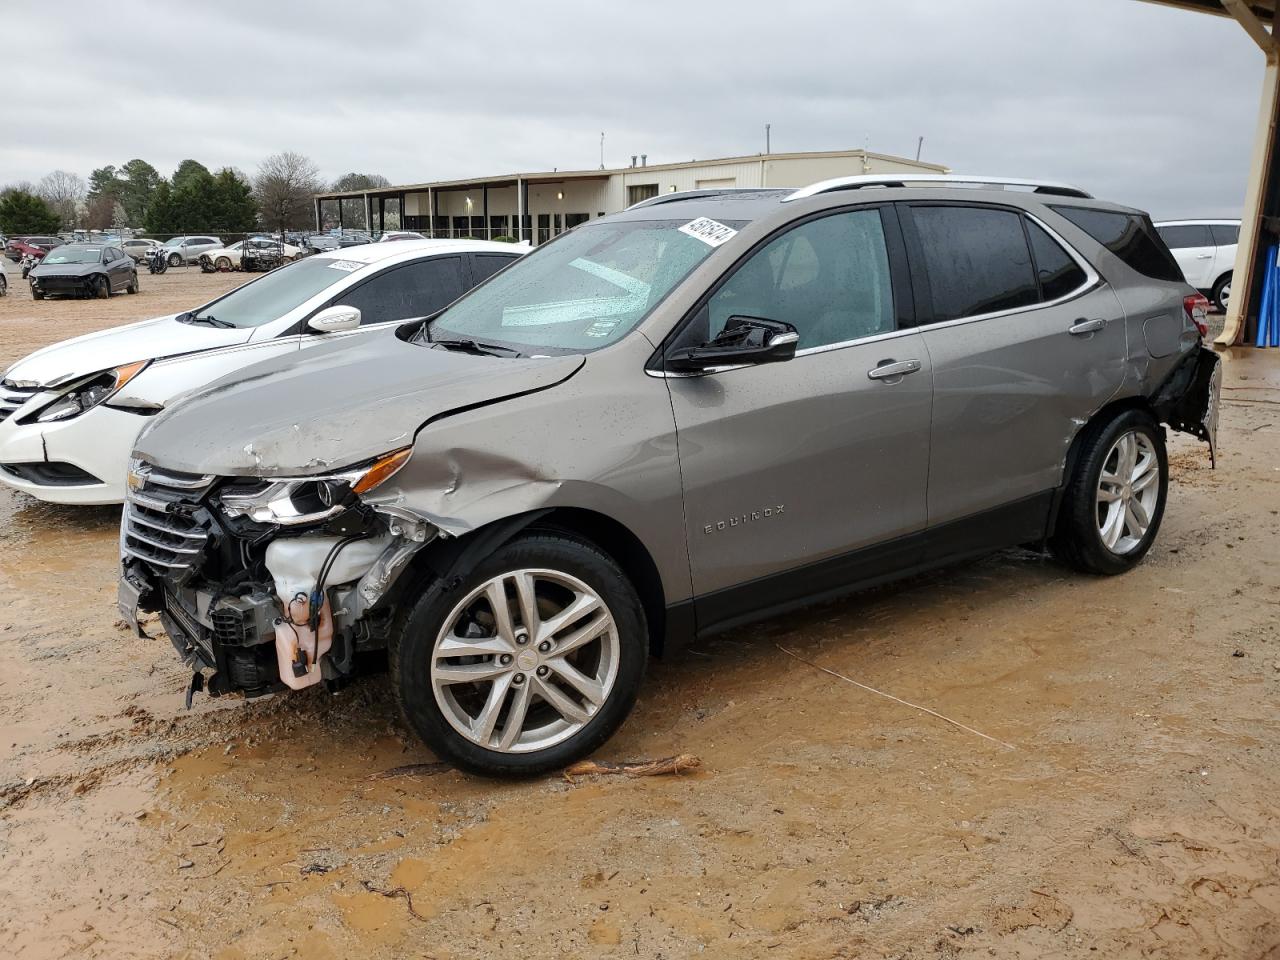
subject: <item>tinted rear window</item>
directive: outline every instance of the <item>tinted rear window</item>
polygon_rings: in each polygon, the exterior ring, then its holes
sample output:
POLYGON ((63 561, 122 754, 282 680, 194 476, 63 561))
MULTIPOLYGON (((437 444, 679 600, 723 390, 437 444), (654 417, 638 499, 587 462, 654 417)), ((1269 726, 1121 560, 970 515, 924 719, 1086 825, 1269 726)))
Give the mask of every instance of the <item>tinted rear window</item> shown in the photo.
POLYGON ((911 212, 923 250, 935 320, 945 321, 1033 305, 1039 301, 1038 286, 1020 216, 1010 211, 956 206, 912 206, 911 212))
POLYGON ((1222 246, 1237 244, 1240 229, 1239 225, 1219 224, 1215 224, 1210 227, 1215 245, 1222 246))
POLYGON ((1087 233, 1137 272, 1154 279, 1177 282, 1185 282, 1181 270, 1147 218, 1143 215, 1070 206, 1052 206, 1053 210, 1087 233))

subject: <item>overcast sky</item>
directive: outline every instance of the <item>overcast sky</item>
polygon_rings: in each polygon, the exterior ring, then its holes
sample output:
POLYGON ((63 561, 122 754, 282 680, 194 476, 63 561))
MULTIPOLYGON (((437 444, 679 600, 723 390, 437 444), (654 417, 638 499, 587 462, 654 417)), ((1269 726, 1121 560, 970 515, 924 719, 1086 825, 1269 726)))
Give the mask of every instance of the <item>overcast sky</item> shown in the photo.
POLYGON ((305 3, 118 3, 6 4, 0 12, 8 93, 0 102, 0 185, 62 168, 86 176, 92 168, 141 156, 169 176, 183 157, 253 173, 264 155, 289 149, 311 156, 327 180, 351 170, 380 173, 399 183, 526 171, 598 167, 601 130, 608 166, 626 165, 632 153, 648 153, 650 163, 762 152, 765 122, 771 122, 773 151, 858 148, 910 157, 923 134, 923 157, 963 172, 1069 180, 1107 198, 1142 206, 1158 217, 1239 214, 1264 57, 1234 22, 1129 0, 903 0, 769 3, 648 0, 640 4, 538 2, 423 4, 313 0, 305 3))

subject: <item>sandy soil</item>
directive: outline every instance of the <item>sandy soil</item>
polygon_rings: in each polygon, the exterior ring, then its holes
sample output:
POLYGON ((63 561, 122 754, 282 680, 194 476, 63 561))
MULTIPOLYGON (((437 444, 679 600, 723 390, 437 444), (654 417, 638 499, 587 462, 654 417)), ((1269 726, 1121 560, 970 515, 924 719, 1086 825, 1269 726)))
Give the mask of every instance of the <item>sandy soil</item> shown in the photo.
MULTIPOLYGON (((1122 579, 1086 579, 1019 550, 723 636, 653 667, 638 709, 601 759, 697 754, 702 771, 677 777, 486 782, 453 772, 370 778, 395 767, 434 759, 402 728, 381 678, 372 677, 333 697, 321 692, 181 707, 186 678, 164 639, 137 640, 115 624, 115 510, 56 508, 0 492, 0 957, 431 958, 603 956, 797 958, 1280 957, 1280 540, 1280 374, 1270 353, 1229 355, 1222 458, 1216 472, 1195 444, 1174 442, 1174 478, 1163 534, 1145 564, 1122 579), (945 714, 1007 746, 866 692, 784 654, 779 648, 945 714)), ((59 304, 0 301, 0 360, 77 331, 192 305, 229 279, 191 274, 145 279, 141 297, 59 304)))

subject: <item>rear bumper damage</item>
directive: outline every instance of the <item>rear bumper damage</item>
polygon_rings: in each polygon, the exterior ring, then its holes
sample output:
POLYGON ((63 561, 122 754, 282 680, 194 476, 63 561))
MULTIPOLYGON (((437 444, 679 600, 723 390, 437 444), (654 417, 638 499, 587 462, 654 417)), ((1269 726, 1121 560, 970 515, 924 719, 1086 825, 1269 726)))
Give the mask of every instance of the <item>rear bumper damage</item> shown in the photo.
POLYGON ((1176 368, 1154 398, 1152 404, 1160 420, 1176 431, 1187 433, 1207 443, 1212 463, 1216 468, 1217 439, 1220 410, 1222 382, 1222 359, 1210 348, 1200 346, 1176 368))

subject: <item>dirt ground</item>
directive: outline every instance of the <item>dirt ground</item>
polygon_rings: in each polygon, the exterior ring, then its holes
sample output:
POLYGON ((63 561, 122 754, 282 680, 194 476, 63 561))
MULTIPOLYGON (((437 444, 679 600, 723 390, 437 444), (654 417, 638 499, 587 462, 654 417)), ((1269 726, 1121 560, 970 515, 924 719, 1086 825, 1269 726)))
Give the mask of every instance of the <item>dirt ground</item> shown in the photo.
MULTIPOLYGON (((638 708, 601 759, 698 755, 702 770, 681 776, 493 783, 456 773, 373 775, 433 759, 400 724, 382 678, 370 677, 335 697, 316 690, 252 702, 204 700, 183 711, 185 676, 165 639, 139 640, 118 626, 114 605, 117 510, 56 508, 4 491, 0 503, 0 957, 428 958, 633 956, 807 958, 1280 957, 1280 539, 1280 354, 1238 350, 1228 354, 1221 460, 1214 472, 1198 444, 1173 442, 1173 481, 1162 535, 1144 565, 1121 579, 1087 579, 1019 550, 724 635, 652 667, 638 708), (954 718, 1005 746, 844 682, 778 648, 954 718)), ((189 272, 144 278, 140 297, 35 305, 17 283, 0 308, 0 361, 80 331, 190 306, 235 280, 189 272)))

